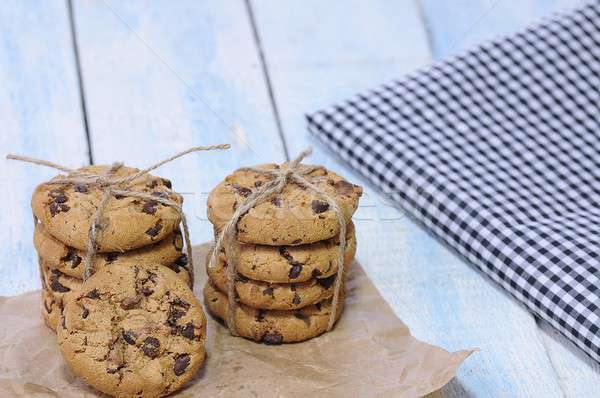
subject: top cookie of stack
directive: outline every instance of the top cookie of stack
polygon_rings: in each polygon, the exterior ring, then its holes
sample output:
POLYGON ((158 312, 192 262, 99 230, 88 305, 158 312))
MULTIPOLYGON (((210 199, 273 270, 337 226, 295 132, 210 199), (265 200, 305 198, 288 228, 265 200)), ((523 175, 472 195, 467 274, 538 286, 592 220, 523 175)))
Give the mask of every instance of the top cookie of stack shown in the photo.
MULTIPOLYGON (((90 228, 102 199, 105 188, 97 184, 51 183, 65 177, 60 175, 49 182, 40 184, 34 191, 31 204, 36 223, 35 246, 38 253, 42 273, 44 305, 43 314, 48 325, 54 329, 67 299, 77 293, 82 283, 84 265, 83 260, 88 244, 90 228)), ((187 257, 182 252, 183 244, 179 228, 181 217, 177 210, 158 201, 126 196, 113 195, 108 198, 96 236, 97 252, 92 264, 95 271, 115 263, 150 262, 169 267, 176 272, 182 282, 190 286, 192 270, 187 269, 187 257)), ((145 173, 125 186, 114 186, 114 188, 141 193, 181 204, 183 200, 180 195, 172 191, 170 181, 145 173)), ((138 169, 122 166, 109 176, 114 181, 138 173, 138 169)), ((88 166, 75 171, 73 175, 84 173, 98 175, 106 173, 110 166, 88 166)))
MULTIPOLYGON (((246 243, 266 245, 298 245, 312 243, 332 238, 338 235, 340 227, 336 215, 329 207, 328 203, 315 197, 315 193, 292 181, 286 185, 281 193, 264 202, 258 204, 240 219, 237 226, 237 240, 246 243)), ((208 217, 218 231, 230 220, 237 206, 241 203, 256 189, 269 180, 269 177, 249 170, 240 170, 225 178, 210 194, 208 200, 208 217)), ((357 208, 359 199, 362 194, 362 188, 348 182, 333 172, 323 168, 302 164, 297 167, 301 170, 315 169, 306 177, 318 188, 334 199, 343 212, 347 224, 357 208)), ((280 169, 277 163, 255 166, 260 169, 280 169)))
MULTIPOLYGON (((123 196, 111 196, 103 213, 102 231, 97 240, 97 253, 122 252, 156 243, 172 233, 181 220, 177 210, 172 207, 163 205, 158 202, 123 196)), ((86 250, 91 223, 102 198, 104 188, 96 185, 56 184, 43 183, 35 189, 31 202, 34 215, 52 236, 69 246, 81 250, 86 250)), ((145 173, 127 186, 128 190, 146 193, 156 197, 169 199, 181 204, 182 200, 181 196, 171 191, 171 182, 145 173)), ((136 173, 138 169, 122 166, 110 178, 117 179, 136 173)), ((107 171, 108 166, 89 166, 76 171, 99 175, 107 171)))
MULTIPOLYGON (((327 202, 311 190, 291 179, 280 192, 257 204, 241 216, 237 224, 238 249, 235 287, 235 295, 239 304, 233 317, 237 334, 244 337, 269 344, 275 344, 302 341, 316 336, 327 330, 337 271, 340 225, 337 215, 327 202)), ((208 218, 213 223, 216 237, 230 220, 238 207, 273 178, 250 169, 241 169, 226 177, 210 194, 208 200, 208 218)), ((296 169, 314 186, 336 202, 342 213, 347 230, 344 265, 349 266, 355 253, 356 243, 351 217, 357 209, 362 188, 348 182, 333 172, 321 167, 299 164, 296 169)), ((204 291, 205 301, 210 312, 219 318, 227 319, 229 308, 227 300, 227 269, 231 254, 222 251, 214 268, 207 268, 210 280, 204 291)), ((255 168, 266 170, 274 170, 284 166, 265 164, 255 168)), ((337 304, 336 317, 340 315, 343 305, 343 294, 337 304)))

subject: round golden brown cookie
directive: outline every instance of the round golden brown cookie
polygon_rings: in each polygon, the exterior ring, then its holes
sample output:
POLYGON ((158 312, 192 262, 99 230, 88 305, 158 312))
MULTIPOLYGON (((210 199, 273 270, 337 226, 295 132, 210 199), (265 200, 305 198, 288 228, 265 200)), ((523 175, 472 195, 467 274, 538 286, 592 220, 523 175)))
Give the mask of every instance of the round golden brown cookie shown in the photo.
POLYGON ((62 312, 62 305, 55 300, 51 292, 44 288, 41 290, 42 294, 42 316, 47 326, 55 332, 57 326, 60 321, 62 312))
MULTIPOLYGON (((325 278, 314 278, 305 282, 286 284, 278 284, 252 280, 238 274, 235 284, 235 288, 240 302, 252 307, 262 309, 285 310, 297 309, 320 302, 332 296, 337 273, 325 278)), ((227 272, 228 265, 221 257, 215 267, 211 268, 208 265, 209 261, 207 257, 206 266, 206 271, 213 284, 222 292, 227 292, 228 277, 227 272)))
POLYGON ((180 282, 173 271, 163 266, 146 264, 134 266, 120 264, 100 270, 84 283, 79 296, 66 304, 57 330, 59 346, 65 360, 74 372, 98 390, 117 397, 158 397, 167 395, 179 389, 194 376, 204 361, 205 351, 204 347, 206 320, 200 305, 189 288, 180 282))
MULTIPOLYGON (((310 190, 294 182, 287 184, 281 193, 257 205, 241 217, 237 225, 237 239, 241 242, 268 245, 297 245, 311 243, 328 239, 339 233, 339 223, 336 215, 329 205, 310 190)), ((253 171, 239 170, 226 177, 208 196, 208 218, 220 231, 231 218, 236 208, 240 205, 256 190, 267 181, 268 177, 253 171)), ((333 198, 342 210, 347 224, 357 207, 362 191, 361 187, 349 183, 335 173, 319 167, 310 172, 306 177, 310 182, 333 198)), ((273 169, 281 167, 273 164, 255 166, 258 168, 273 169)), ((301 165, 301 170, 309 170, 315 166, 301 165)))
MULTIPOLYGON (((182 253, 183 241, 180 231, 176 229, 173 233, 155 244, 125 252, 119 252, 99 253, 95 256, 93 266, 94 270, 98 270, 107 265, 113 265, 119 263, 130 263, 134 262, 145 263, 155 263, 167 266, 179 274, 181 278, 189 284, 191 271, 188 265, 187 256, 182 253)), ((66 275, 81 279, 83 278, 84 270, 83 260, 85 252, 65 245, 47 232, 41 223, 37 223, 34 234, 34 245, 38 254, 46 264, 50 264, 54 268, 66 275)))
MULTIPOLYGON (((304 282, 316 278, 326 278, 336 273, 339 239, 333 238, 325 241, 296 246, 274 246, 239 243, 238 273, 250 279, 275 283, 293 283, 304 282)), ((353 259, 356 252, 356 240, 354 226, 351 221, 347 228, 347 241, 344 259, 345 266, 349 265, 353 259)), ((221 257, 225 258, 222 250, 221 257)))
MULTIPOLYGON (((238 335, 259 342, 272 345, 304 341, 326 332, 331 310, 331 301, 327 300, 298 310, 290 311, 256 309, 239 303, 236 309, 235 320, 238 335)), ((204 300, 208 311, 220 321, 227 319, 228 309, 227 296, 209 283, 204 286, 204 300)), ((340 294, 336 315, 336 321, 340 318, 344 304, 344 297, 340 294)))
MULTIPOLYGON (((97 237, 98 252, 120 252, 134 249, 160 241, 170 234, 180 224, 180 217, 175 208, 158 203, 154 200, 145 200, 131 197, 113 196, 108 202, 104 212, 102 228, 97 237)), ((100 187, 92 185, 60 184, 43 183, 36 188, 32 197, 32 207, 35 217, 40 220, 50 234, 68 246, 85 251, 88 240, 88 231, 104 191, 100 187)), ((146 174, 125 187, 115 187, 144 193, 181 203, 181 196, 171 191, 169 181, 146 174)), ((109 166, 88 166, 77 171, 95 174, 103 174, 109 166)), ((138 169, 122 167, 112 176, 116 179, 135 173, 138 169)), ((65 177, 60 175, 54 178, 65 177)))

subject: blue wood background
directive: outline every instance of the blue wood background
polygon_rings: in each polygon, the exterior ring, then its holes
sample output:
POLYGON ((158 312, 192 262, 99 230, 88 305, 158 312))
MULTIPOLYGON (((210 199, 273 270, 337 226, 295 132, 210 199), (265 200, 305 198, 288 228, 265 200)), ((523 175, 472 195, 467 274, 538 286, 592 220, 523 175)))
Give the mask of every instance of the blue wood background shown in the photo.
MULTIPOLYGON (((74 166, 120 160, 142 167, 188 146, 227 142, 234 144, 230 153, 207 153, 183 159, 164 167, 159 173, 172 179, 176 188, 184 193, 195 244, 211 239, 211 228, 205 217, 206 193, 232 169, 258 162, 282 161, 312 143, 307 134, 304 114, 463 50, 483 40, 512 32, 552 13, 576 6, 578 0, 334 0, 325 2, 316 0, 145 1, 60 0, 40 1, 7 0, 0 9, 0 153, 18 152, 74 166)), ((359 237, 359 261, 399 316, 419 338, 452 349, 476 346, 482 350, 471 357, 443 392, 445 397, 600 397, 600 369, 547 326, 537 320, 472 267, 461 260, 368 188, 356 217, 359 237)), ((1 256, 0 295, 16 294, 39 287, 32 235, 29 197, 35 184, 52 176, 52 171, 5 161, 0 178, 4 208, 0 215, 1 256)), ((359 182, 355 174, 318 147, 311 161, 322 163, 359 182)))

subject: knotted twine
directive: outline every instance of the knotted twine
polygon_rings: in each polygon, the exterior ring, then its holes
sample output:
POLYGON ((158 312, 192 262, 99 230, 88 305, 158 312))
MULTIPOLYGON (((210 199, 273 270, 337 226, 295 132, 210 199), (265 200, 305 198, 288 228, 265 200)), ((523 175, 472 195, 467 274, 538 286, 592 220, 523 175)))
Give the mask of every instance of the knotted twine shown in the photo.
POLYGON ((88 234, 88 240, 86 244, 86 252, 83 260, 84 264, 84 270, 83 281, 87 280, 92 275, 93 269, 92 261, 97 252, 99 232, 105 227, 103 216, 110 198, 114 196, 132 197, 150 201, 151 200, 173 208, 177 211, 181 219, 181 223, 186 249, 188 263, 191 270, 190 275, 191 282, 193 287, 193 262, 191 242, 189 236, 189 230, 186 217, 180 204, 172 200, 137 191, 126 189, 130 183, 169 162, 193 152, 221 149, 229 149, 229 143, 209 146, 196 146, 180 152, 149 167, 124 177, 116 179, 111 178, 124 164, 116 161, 103 173, 99 175, 76 170, 45 160, 10 154, 5 158, 45 166, 66 172, 67 176, 50 180, 45 184, 58 185, 71 184, 75 185, 96 186, 103 190, 100 202, 93 217, 88 234))
POLYGON ((319 198, 325 201, 336 215, 339 225, 339 243, 337 257, 337 271, 327 331, 332 329, 336 320, 336 314, 342 286, 344 271, 344 258, 346 243, 346 221, 342 210, 334 199, 311 182, 307 178, 314 170, 324 170, 323 166, 307 166, 300 168, 301 163, 304 158, 312 153, 312 146, 303 151, 294 159, 288 163, 281 164, 277 169, 264 169, 253 167, 246 167, 238 169, 238 171, 251 171, 268 177, 270 180, 259 186, 257 190, 250 194, 241 206, 237 207, 231 218, 219 234, 214 245, 209 262, 209 268, 215 267, 221 248, 225 249, 228 264, 227 271, 228 282, 227 286, 228 306, 228 314, 226 322, 230 332, 234 336, 238 335, 235 322, 235 313, 237 306, 237 298, 235 292, 235 284, 237 277, 238 251, 239 247, 237 241, 237 225, 239 221, 246 213, 259 204, 275 195, 280 194, 288 183, 294 182, 310 190, 319 198))

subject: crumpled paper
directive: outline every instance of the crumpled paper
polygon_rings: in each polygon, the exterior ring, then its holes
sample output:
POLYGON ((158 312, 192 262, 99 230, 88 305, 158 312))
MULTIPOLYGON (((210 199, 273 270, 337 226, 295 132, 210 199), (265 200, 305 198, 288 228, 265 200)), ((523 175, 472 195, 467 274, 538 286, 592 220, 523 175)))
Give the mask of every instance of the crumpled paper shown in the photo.
MULTIPOLYGON (((473 351, 467 350, 451 353, 443 349, 417 340, 382 298, 359 264, 355 261, 349 269, 347 288, 347 303, 343 315, 333 331, 306 342, 276 346, 268 346, 230 336, 224 328, 209 316, 206 345, 208 354, 204 367, 184 389, 173 396, 184 397, 322 397, 419 397, 437 391, 454 377, 459 366, 473 351)), ((41 316, 41 299, 39 290, 18 296, 0 298, 0 389, 3 397, 93 397, 102 396, 73 374, 62 359, 53 332, 45 326, 41 316)), ((208 245, 195 247, 196 280, 194 289, 201 302, 201 290, 206 279, 204 260, 208 245)))

